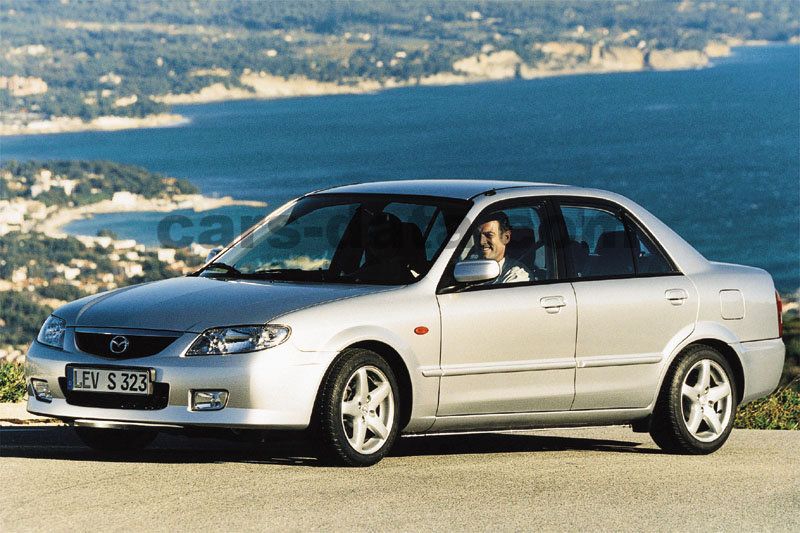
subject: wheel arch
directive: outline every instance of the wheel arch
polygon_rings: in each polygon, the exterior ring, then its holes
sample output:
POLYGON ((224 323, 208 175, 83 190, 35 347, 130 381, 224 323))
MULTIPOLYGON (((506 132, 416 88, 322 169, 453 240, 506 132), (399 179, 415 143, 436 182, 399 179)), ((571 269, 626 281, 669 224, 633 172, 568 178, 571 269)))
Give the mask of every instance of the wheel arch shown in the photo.
POLYGON ((689 347, 700 345, 707 346, 716 349, 726 360, 730 366, 733 372, 736 385, 737 404, 741 402, 744 394, 745 380, 744 372, 742 364, 738 354, 730 345, 725 342, 715 338, 703 338, 692 341, 689 345, 683 347, 673 360, 675 359, 689 347))
MULTIPOLYGON (((317 339, 313 349, 330 353, 340 354, 349 348, 366 348, 378 353, 389 362, 398 380, 400 390, 401 420, 400 425, 401 431, 416 433, 424 432, 432 426, 438 405, 439 389, 439 377, 425 377, 420 369, 439 362, 439 330, 434 330, 435 335, 405 337, 392 329, 370 325, 360 325, 335 332, 333 336, 317 339)), ((338 358, 338 354, 329 364, 326 374, 338 358)))
POLYGON ((738 343, 739 339, 728 329, 716 323, 699 323, 692 334, 672 350, 663 367, 656 390, 656 394, 653 400, 653 406, 664 386, 664 380, 669 369, 674 365, 676 360, 690 347, 698 345, 704 345, 716 349, 728 362, 733 372, 736 385, 737 404, 741 401, 744 396, 745 378, 743 365, 739 355, 732 345, 738 343))
MULTIPOLYGON (((338 354, 330 363, 325 373, 326 376, 345 352, 350 349, 366 349, 374 352, 386 360, 396 377, 399 389, 400 419, 400 428, 401 432, 410 422, 413 408, 413 400, 414 388, 406 362, 397 350, 385 342, 372 339, 355 340, 338 350, 338 354)), ((315 408, 318 404, 320 395, 325 378, 323 377, 316 395, 315 408)))

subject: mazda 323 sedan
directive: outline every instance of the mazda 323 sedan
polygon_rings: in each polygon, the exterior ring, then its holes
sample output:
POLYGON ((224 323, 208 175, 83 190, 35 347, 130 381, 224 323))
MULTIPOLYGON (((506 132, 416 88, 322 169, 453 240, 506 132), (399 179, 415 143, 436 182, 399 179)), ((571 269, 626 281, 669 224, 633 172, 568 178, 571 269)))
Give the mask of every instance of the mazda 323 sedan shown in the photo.
POLYGON ((398 435, 630 423, 635 431, 649 432, 660 447, 670 452, 700 454, 716 451, 728 438, 737 406, 771 393, 778 384, 784 359, 780 303, 770 275, 759 269, 709 261, 655 217, 625 197, 599 190, 522 182, 450 180, 424 180, 351 185, 310 193, 283 206, 186 277, 127 287, 77 300, 56 310, 46 321, 27 355, 28 411, 71 423, 85 443, 103 451, 146 447, 160 429, 308 430, 322 457, 344 465, 373 465, 389 451, 398 435))

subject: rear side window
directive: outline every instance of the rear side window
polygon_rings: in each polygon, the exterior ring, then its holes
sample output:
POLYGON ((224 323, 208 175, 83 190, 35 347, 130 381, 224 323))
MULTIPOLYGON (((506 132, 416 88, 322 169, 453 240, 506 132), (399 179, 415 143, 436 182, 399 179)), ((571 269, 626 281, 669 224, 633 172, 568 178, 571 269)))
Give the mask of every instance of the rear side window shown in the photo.
POLYGON ((566 227, 568 239, 565 248, 568 264, 571 270, 570 277, 579 278, 607 277, 633 275, 635 271, 633 245, 623 222, 614 214, 608 211, 592 207, 561 206, 561 210, 566 227))
POLYGON ((632 231, 635 241, 634 245, 636 274, 667 274, 675 272, 672 265, 645 234, 637 227, 631 224, 632 231))
POLYGON ((617 213, 599 207, 563 205, 561 210, 567 233, 567 241, 564 246, 569 278, 595 278, 646 275, 671 274, 674 270, 671 264, 652 241, 638 226, 627 219, 623 220, 617 213))

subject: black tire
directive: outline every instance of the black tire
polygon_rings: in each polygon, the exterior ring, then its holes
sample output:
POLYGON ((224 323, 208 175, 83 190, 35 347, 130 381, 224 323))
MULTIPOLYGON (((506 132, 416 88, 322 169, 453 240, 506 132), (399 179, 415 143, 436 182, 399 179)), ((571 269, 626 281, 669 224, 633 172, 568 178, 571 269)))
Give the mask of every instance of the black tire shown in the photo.
POLYGON ((75 427, 76 434, 84 444, 97 451, 104 452, 124 452, 140 450, 148 446, 157 437, 157 431, 147 430, 133 430, 113 429, 82 427, 75 427))
MULTIPOLYGON (((693 345, 686 349, 673 363, 666 375, 651 419, 650 434, 657 445, 665 451, 672 453, 700 455, 712 453, 721 447, 729 436, 732 429, 737 405, 737 384, 731 368, 726 359, 715 348, 704 345, 693 345), (705 441, 695 437, 688 427, 689 421, 684 418, 687 402, 682 389, 688 374, 704 359, 716 363, 717 373, 721 368, 730 387, 730 413, 725 421, 723 416, 722 432, 707 437, 714 440, 705 441)), ((702 420, 701 425, 711 431, 711 426, 702 420)), ((716 410, 719 406, 711 408, 716 410)))
MULTIPOLYGON (((374 352, 364 349, 346 349, 333 363, 323 379, 318 396, 315 412, 314 437, 323 463, 342 466, 361 467, 373 465, 379 461, 389 452, 395 441, 399 432, 399 390, 395 376, 389 364, 380 356, 374 352), (387 412, 388 435, 379 449, 365 453, 358 451, 351 445, 343 417, 342 401, 350 390, 346 387, 351 378, 360 368, 370 368, 377 369, 384 375, 390 386, 390 392, 392 396, 393 408, 387 412)), ((375 438, 380 439, 377 435, 365 430, 375 438)))

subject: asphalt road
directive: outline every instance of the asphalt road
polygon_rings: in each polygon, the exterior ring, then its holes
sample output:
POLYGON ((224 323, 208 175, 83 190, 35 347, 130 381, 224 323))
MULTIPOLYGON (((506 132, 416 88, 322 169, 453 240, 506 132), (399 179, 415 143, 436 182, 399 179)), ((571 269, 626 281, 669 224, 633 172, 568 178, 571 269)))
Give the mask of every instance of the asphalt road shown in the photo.
POLYGON ((734 430, 729 442, 717 453, 702 458, 661 454, 647 435, 634 434, 627 428, 582 429, 502 434, 402 438, 393 455, 369 469, 339 469, 318 466, 301 443, 287 442, 260 446, 161 434, 149 450, 131 455, 99 457, 81 446, 68 427, 16 427, 0 429, 0 531, 150 530, 165 531, 213 530, 306 530, 369 531, 464 530, 763 531, 800 531, 800 432, 734 430))

